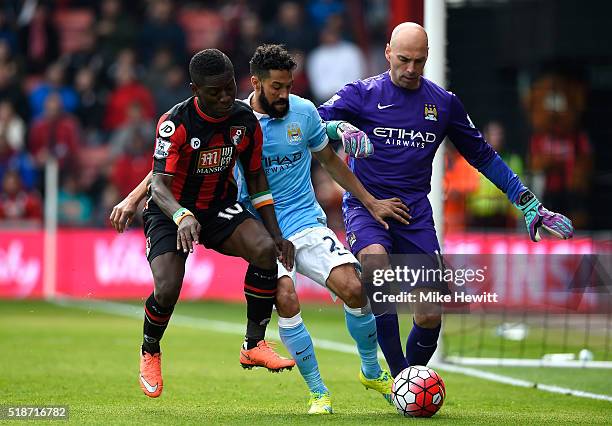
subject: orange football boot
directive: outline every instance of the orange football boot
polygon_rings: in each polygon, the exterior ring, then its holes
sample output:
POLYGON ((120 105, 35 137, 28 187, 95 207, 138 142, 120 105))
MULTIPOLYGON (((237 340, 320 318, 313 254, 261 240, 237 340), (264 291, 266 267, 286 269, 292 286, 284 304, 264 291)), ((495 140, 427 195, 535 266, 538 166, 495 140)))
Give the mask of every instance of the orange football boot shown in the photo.
POLYGON ((266 340, 260 340, 255 348, 249 349, 242 348, 240 354, 240 362, 243 368, 248 369, 255 367, 264 367, 273 372, 279 372, 285 369, 290 370, 295 366, 295 360, 279 356, 273 349, 273 344, 265 341, 266 340))
POLYGON ((152 398, 156 398, 161 395, 163 388, 163 381, 161 371, 161 353, 149 354, 151 353, 141 351, 140 366, 140 374, 139 378, 140 386, 145 395, 152 398))

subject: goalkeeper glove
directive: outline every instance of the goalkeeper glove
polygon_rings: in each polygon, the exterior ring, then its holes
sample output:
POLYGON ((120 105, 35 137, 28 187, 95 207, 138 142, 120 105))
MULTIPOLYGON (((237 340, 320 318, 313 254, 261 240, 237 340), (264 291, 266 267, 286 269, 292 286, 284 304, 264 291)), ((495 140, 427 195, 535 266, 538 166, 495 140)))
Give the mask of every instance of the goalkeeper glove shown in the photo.
POLYGON ((345 153, 354 158, 361 158, 369 156, 373 154, 373 146, 366 133, 347 122, 342 122, 337 125, 337 129, 336 131, 342 142, 345 153))
POLYGON ((561 214, 552 212, 546 209, 530 190, 525 190, 519 196, 518 201, 513 205, 521 210, 524 215, 528 232, 532 241, 537 242, 541 240, 539 233, 539 227, 543 228, 555 236, 562 239, 567 239, 572 238, 574 230, 571 220, 561 214))

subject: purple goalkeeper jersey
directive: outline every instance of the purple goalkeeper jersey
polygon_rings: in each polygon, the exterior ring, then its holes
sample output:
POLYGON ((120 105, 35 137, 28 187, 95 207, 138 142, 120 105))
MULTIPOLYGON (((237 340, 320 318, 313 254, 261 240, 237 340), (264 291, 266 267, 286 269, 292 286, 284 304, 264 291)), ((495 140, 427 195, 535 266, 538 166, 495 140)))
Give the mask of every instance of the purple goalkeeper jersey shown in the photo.
MULTIPOLYGON (((432 209, 426 194, 430 193, 433 157, 446 135, 470 164, 480 170, 490 162, 496 154, 473 124, 458 97, 423 77, 417 90, 403 89, 393 84, 388 71, 382 74, 348 84, 340 90, 329 100, 317 109, 324 121, 345 120, 365 131, 374 145, 374 153, 371 157, 357 159, 349 158, 349 166, 370 193, 378 199, 398 197, 409 207, 412 218, 410 228, 415 229, 433 227, 432 209)), ((348 192, 344 195, 343 210, 345 217, 349 209, 359 209, 364 208, 357 199, 348 192)))

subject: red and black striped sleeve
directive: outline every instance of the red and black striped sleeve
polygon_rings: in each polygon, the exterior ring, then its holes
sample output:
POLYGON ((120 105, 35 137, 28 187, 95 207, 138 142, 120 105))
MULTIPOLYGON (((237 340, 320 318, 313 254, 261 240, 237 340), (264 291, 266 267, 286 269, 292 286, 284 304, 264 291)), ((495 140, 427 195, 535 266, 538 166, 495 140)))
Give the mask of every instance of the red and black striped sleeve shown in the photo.
POLYGON ((153 173, 175 175, 180 153, 181 147, 186 143, 186 133, 184 125, 174 118, 168 116, 169 114, 164 114, 159 119, 156 131, 155 147, 153 157, 153 173))
POLYGON ((240 154, 240 161, 244 168, 246 173, 254 173, 260 170, 262 166, 262 156, 263 134, 259 123, 255 118, 254 122, 254 126, 252 126, 252 130, 249 135, 248 145, 246 147, 240 154))

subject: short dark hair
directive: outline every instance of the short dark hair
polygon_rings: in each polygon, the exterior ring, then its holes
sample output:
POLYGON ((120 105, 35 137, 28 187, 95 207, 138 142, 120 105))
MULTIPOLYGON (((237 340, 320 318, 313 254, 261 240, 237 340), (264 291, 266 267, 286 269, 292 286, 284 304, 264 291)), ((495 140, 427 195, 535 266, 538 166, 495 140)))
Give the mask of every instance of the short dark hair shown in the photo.
POLYGON ((283 45, 273 44, 266 44, 258 46, 250 62, 250 73, 261 79, 268 77, 270 70, 284 70, 291 71, 295 68, 297 64, 283 45))
POLYGON ((197 85, 201 85, 205 77, 223 74, 226 70, 230 70, 233 74, 233 65, 229 58, 224 53, 217 49, 205 49, 194 54, 189 64, 189 72, 191 80, 197 85))

